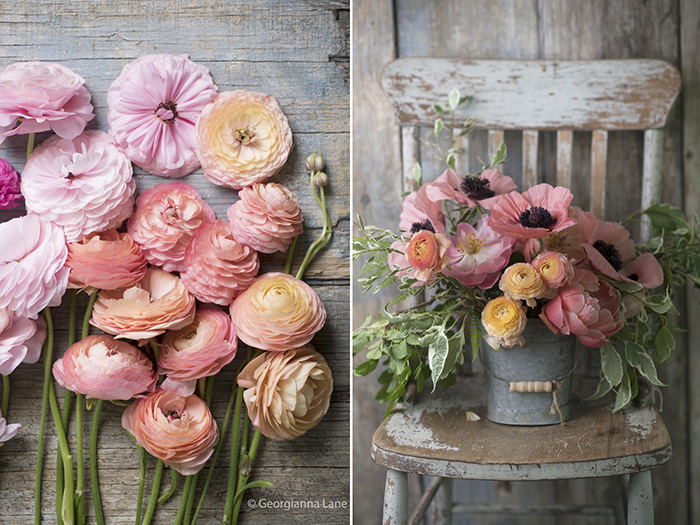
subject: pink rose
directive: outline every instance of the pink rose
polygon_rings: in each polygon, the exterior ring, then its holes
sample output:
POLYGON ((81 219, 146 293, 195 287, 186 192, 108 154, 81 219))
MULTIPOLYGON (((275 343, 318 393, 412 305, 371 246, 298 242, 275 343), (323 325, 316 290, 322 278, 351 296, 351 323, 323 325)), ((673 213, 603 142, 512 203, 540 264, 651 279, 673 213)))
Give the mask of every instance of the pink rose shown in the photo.
POLYGON ((185 267, 180 276, 187 289, 200 301, 229 306, 235 297, 248 288, 254 281, 259 269, 259 259, 256 251, 234 240, 227 222, 218 220, 211 220, 206 223, 194 234, 187 247, 185 255, 185 267))
POLYGON ((46 336, 46 326, 42 317, 35 321, 22 317, 16 317, 12 319, 7 309, 3 308, 0 311, 0 375, 10 375, 20 363, 36 363, 41 355, 42 346, 46 336))
POLYGON ((18 206, 23 197, 20 191, 20 182, 18 172, 5 160, 0 158, 0 209, 11 209, 18 206))
POLYGON ((239 193, 240 200, 235 203, 229 208, 227 213, 234 238, 241 243, 249 246, 262 253, 286 252, 293 238, 303 231, 303 218, 299 203, 288 189, 282 185, 274 183, 262 184, 256 183, 249 187, 241 189, 239 193))
POLYGON ((411 267, 414 268, 413 277, 420 281, 426 281, 440 273, 449 261, 449 257, 446 252, 451 245, 449 238, 443 234, 436 234, 427 230, 421 230, 413 235, 410 241, 405 248, 406 259, 411 267))

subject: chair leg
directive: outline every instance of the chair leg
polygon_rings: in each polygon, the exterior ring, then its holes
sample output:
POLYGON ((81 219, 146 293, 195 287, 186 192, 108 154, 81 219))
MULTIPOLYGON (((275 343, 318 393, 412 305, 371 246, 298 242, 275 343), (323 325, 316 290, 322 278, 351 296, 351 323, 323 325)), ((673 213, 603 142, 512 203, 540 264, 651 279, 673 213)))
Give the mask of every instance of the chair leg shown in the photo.
POLYGON ((408 477, 406 472, 395 471, 388 469, 385 488, 383 516, 383 525, 408 525, 408 477))
POLYGON ((452 507, 453 503, 452 496, 452 478, 443 478, 442 482, 434 498, 433 502, 432 523, 435 525, 452 525, 452 507))
POLYGON ((654 525, 654 519, 653 498, 651 476, 651 471, 645 471, 631 474, 629 483, 628 494, 628 502, 627 517, 628 525, 654 525))

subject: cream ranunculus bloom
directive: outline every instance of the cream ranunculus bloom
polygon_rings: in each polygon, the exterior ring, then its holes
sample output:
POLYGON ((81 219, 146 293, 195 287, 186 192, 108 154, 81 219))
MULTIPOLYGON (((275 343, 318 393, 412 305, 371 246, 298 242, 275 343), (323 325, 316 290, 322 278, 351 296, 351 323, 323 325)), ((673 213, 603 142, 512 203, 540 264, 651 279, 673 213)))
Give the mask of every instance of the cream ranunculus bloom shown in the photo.
POLYGON ((516 344, 520 346, 524 345, 524 340, 521 335, 525 328, 527 322, 527 318, 520 302, 516 300, 503 296, 491 300, 485 307, 481 317, 482 323, 488 335, 484 338, 493 348, 497 349, 501 346, 509 348, 516 344))
POLYGON ((533 307, 537 305, 535 299, 543 298, 547 292, 547 288, 540 275, 534 267, 527 263, 516 263, 507 268, 502 275, 499 283, 499 287, 507 297, 520 300, 525 300, 529 307, 533 307))

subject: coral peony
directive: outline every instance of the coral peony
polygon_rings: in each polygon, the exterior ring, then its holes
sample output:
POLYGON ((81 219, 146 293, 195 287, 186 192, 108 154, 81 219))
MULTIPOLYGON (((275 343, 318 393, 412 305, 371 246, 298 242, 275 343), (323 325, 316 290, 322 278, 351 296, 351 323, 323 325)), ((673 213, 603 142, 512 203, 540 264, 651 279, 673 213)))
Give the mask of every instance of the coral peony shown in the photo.
POLYGON ((34 321, 21 316, 12 319, 7 309, 0 307, 0 375, 8 375, 14 371, 20 363, 36 363, 41 355, 41 351, 46 335, 46 326, 42 317, 34 321))
POLYGON ((239 338, 251 347, 273 351, 281 351, 297 348, 309 342, 325 323, 326 313, 322 303, 315 291, 305 283, 287 274, 272 272, 258 277, 250 288, 240 295, 231 305, 230 312, 239 338))
POLYGON ((502 346, 509 348, 517 344, 521 346, 525 343, 521 334, 524 331, 527 321, 525 313, 519 301, 503 296, 490 300, 482 311, 481 320, 487 334, 483 339, 493 348, 498 350, 502 346))
POLYGON ((195 188, 185 182, 172 182, 164 184, 160 184, 142 193, 136 200, 136 209, 128 220, 128 232, 141 247, 148 262, 169 271, 181 271, 185 270, 184 261, 186 247, 196 230, 209 220, 215 219, 215 213, 202 198, 195 188))
POLYGON ((185 255, 185 270, 181 272, 181 278, 188 291, 201 301, 224 305, 229 305, 237 295, 246 290, 254 281, 259 269, 259 261, 257 252, 233 239, 228 222, 217 220, 213 220, 204 224, 193 236, 187 247, 185 255))
POLYGON ((410 241, 406 246, 405 251, 406 260, 413 269, 413 277, 420 281, 426 282, 432 277, 441 272, 449 261, 449 257, 447 251, 451 244, 449 238, 443 234, 436 234, 426 230, 421 230, 413 235, 410 241))
POLYGON ((100 329, 119 338, 126 338, 141 341, 155 337, 170 329, 179 329, 191 323, 195 314, 195 299, 186 289, 183 283, 177 276, 156 268, 149 268, 141 281, 129 288, 111 291, 105 290, 100 292, 94 306, 93 314, 90 323, 100 329))
POLYGON ((83 237, 82 242, 68 243, 68 256, 66 265, 70 270, 68 288, 86 288, 90 294, 97 289, 113 290, 119 288, 128 287, 141 280, 146 273, 147 263, 140 248, 128 233, 120 233, 113 229, 106 232, 93 234, 83 237))
POLYGON ((11 209, 18 206, 23 197, 20 191, 20 182, 18 172, 5 160, 0 158, 0 209, 11 209))
POLYGON ((205 402, 195 395, 184 397, 170 391, 159 389, 145 398, 137 400, 125 410, 122 416, 122 427, 132 434, 138 444, 147 450, 146 451, 183 475, 191 475, 199 472, 213 452, 219 436, 217 425, 205 402))
POLYGON ((264 180, 276 174, 282 167, 286 161, 292 148, 292 134, 287 119, 275 97, 261 93, 243 90, 219 93, 204 109, 196 123, 196 151, 206 177, 215 184, 239 189, 264 180))
POLYGON ((303 232, 303 218, 299 203, 290 191, 284 185, 273 183, 263 184, 257 183, 247 188, 243 188, 239 193, 240 200, 235 203, 228 209, 227 213, 234 238, 241 243, 249 246, 262 253, 286 252, 293 238, 303 232))
POLYGON ((499 282, 499 287, 507 297, 519 300, 525 300, 528 306, 533 307, 537 306, 536 300, 544 297, 547 291, 547 287, 536 269, 531 265, 527 263, 515 263, 507 268, 503 273, 499 282))
POLYGON ((53 374, 57 382, 62 386, 73 392, 85 395, 88 399, 119 400, 127 400, 155 390, 157 377, 150 359, 138 349, 130 344, 107 335, 90 335, 69 347, 61 358, 53 364, 53 374))
POLYGON ((462 178, 453 170, 449 168, 433 182, 425 185, 429 199, 435 202, 443 200, 455 200, 459 203, 474 207, 477 202, 492 205, 500 195, 516 190, 517 186, 512 178, 504 175, 496 169, 484 170, 479 177, 467 176, 462 178))
POLYGON ((68 283, 69 269, 63 266, 68 255, 63 230, 52 223, 46 222, 35 215, 28 215, 0 224, 0 308, 7 308, 15 316, 35 319, 46 306, 58 306, 68 283))
POLYGON ((544 251, 537 256, 531 263, 540 276, 545 285, 552 289, 557 289, 567 284, 570 284, 574 276, 574 268, 566 255, 561 253, 549 251, 544 251))
POLYGON ((66 67, 59 64, 32 61, 12 64, 0 73, 0 145, 7 136, 53 130, 60 138, 73 139, 83 131, 86 125, 94 116, 90 94, 84 86, 84 79, 66 67))
POLYGON ((108 96, 110 133, 115 144, 137 165, 149 173, 163 177, 178 178, 193 172, 200 164, 195 154, 195 124, 202 110, 216 94, 217 89, 207 68, 197 64, 184 56, 158 54, 144 56, 124 67, 120 75, 110 86, 108 96))
POLYGON ((445 222, 441 200, 434 201, 430 199, 427 185, 424 185, 418 190, 410 194, 404 199, 402 210, 400 217, 399 229, 404 232, 409 237, 421 230, 426 230, 436 233, 444 233, 445 229, 445 222))
POLYGON ((27 209, 37 214, 45 220, 54 222, 63 228, 69 242, 78 241, 85 235, 118 227, 131 213, 136 189, 136 180, 132 178, 132 167, 126 156, 117 150, 105 132, 89 130, 74 139, 64 139, 54 136, 43 142, 33 153, 28 160, 22 175, 21 187, 27 209))
POLYGON ((20 424, 12 424, 8 425, 4 417, 2 417, 2 413, 0 410, 0 444, 7 441, 16 435, 18 431, 21 426, 20 424))
POLYGON ((262 354, 250 362, 241 372, 238 377, 238 386, 245 388, 244 397, 252 423, 268 438, 279 441, 295 439, 317 425, 328 410, 333 384, 331 372, 324 358, 310 344, 300 348, 283 352, 262 354))

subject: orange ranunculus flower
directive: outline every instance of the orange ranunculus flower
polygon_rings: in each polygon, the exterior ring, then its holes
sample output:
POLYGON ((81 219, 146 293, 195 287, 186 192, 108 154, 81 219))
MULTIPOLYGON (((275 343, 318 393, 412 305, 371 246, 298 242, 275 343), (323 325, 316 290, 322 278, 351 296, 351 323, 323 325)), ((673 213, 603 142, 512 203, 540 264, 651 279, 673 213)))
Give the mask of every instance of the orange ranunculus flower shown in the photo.
POLYGON ((273 353, 264 353, 253 360, 239 373, 238 385, 245 388, 244 397, 252 423, 268 438, 279 441, 295 439, 317 425, 328 409, 333 383, 331 372, 324 358, 309 344, 295 350, 273 353))
POLYGON ((488 301, 483 311, 481 317, 482 323, 488 335, 484 338, 493 348, 497 349, 501 346, 509 348, 517 344, 522 347, 524 340, 521 335, 525 328, 527 321, 526 315, 519 301, 503 296, 488 301))
POLYGON ((446 252, 452 244, 446 235, 439 233, 434 233, 428 230, 421 230, 414 235, 406 247, 405 252, 406 258, 409 263, 414 269, 413 276, 420 281, 426 281, 436 273, 440 273, 449 261, 449 257, 446 252))
POLYGON ((531 265, 527 263, 516 263, 506 268, 499 282, 499 287, 504 293, 508 297, 519 300, 525 300, 529 307, 533 307, 537 305, 535 300, 544 297, 547 291, 547 287, 537 270, 531 265))
POLYGON ((322 303, 315 291, 304 282, 284 273, 273 272, 259 276, 249 288, 235 299, 230 308, 231 316, 239 338, 250 346, 264 350, 281 351, 297 348, 309 342, 325 323, 326 313, 322 303))

